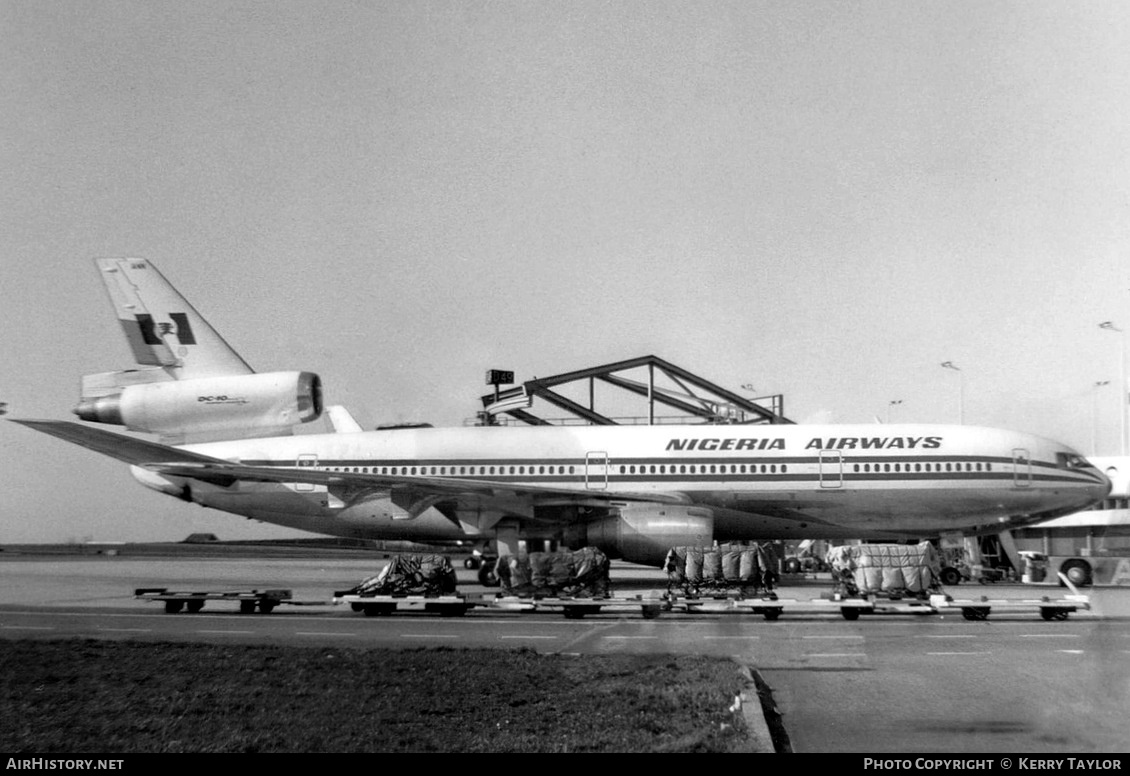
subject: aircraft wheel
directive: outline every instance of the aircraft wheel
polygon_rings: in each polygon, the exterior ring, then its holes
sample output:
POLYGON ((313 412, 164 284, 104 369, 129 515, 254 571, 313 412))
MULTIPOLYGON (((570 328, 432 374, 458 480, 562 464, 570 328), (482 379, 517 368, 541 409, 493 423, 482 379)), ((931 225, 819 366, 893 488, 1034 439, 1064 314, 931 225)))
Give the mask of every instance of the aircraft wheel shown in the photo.
POLYGON ((1061 567, 1060 571, 1071 583, 1077 587, 1089 586, 1092 582, 1092 572, 1089 564, 1081 560, 1071 560, 1064 563, 1061 567))
POLYGON ((961 573, 956 568, 950 567, 946 567, 941 570, 940 579, 943 585, 952 586, 959 585, 962 579, 961 573))
POLYGON ((493 567, 487 564, 483 564, 478 571, 478 577, 480 584, 486 587, 499 587, 500 581, 493 567))

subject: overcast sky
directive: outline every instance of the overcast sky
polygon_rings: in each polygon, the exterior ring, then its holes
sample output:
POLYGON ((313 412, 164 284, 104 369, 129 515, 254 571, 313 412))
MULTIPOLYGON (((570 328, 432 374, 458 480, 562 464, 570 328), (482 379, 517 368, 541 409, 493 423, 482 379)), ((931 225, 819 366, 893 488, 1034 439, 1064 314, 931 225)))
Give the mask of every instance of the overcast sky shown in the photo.
MULTIPOLYGON (((1130 327, 1130 5, 1120 2, 261 2, 95 2, 0 0, 0 317, 0 397, 14 417, 71 419, 81 375, 130 367, 132 360, 94 267, 98 255, 151 259, 258 371, 305 369, 322 375, 329 402, 347 404, 365 426, 406 420, 458 425, 475 413, 486 368, 513 369, 520 380, 653 353, 725 386, 785 395, 787 414, 800 421, 956 423, 962 386, 966 423, 1030 431, 1106 455, 1119 453, 1118 390, 1123 336, 1097 327, 1103 320, 1130 327)), ((196 530, 233 538, 297 535, 159 496, 134 482, 124 465, 6 422, 0 425, 0 542, 179 539, 196 530)))

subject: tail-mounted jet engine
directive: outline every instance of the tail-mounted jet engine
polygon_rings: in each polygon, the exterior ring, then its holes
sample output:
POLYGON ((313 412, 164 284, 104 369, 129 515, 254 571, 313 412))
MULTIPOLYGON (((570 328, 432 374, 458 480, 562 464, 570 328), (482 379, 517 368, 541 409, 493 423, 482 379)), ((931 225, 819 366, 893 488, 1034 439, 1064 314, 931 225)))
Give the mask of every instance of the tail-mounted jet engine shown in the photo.
POLYGON ((83 381, 83 396, 74 413, 86 421, 123 425, 131 431, 155 433, 167 439, 190 441, 243 438, 290 432, 291 427, 319 418, 323 409, 321 381, 317 375, 309 372, 278 372, 177 380, 161 379, 159 370, 139 370, 87 376, 83 381), (132 380, 142 384, 124 384, 132 380))

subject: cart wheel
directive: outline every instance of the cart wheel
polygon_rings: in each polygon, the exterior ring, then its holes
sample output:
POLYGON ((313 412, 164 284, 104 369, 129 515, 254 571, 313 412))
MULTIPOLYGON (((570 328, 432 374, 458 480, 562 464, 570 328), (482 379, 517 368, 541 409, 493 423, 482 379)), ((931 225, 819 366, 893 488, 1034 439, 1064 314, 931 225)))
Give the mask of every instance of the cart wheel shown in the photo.
POLYGON ((854 621, 859 619, 860 615, 860 609, 856 607, 842 607, 841 610, 842 615, 845 620, 854 621))
POLYGON ((1091 567, 1085 561, 1072 559, 1066 562, 1061 566, 1060 571, 1071 583, 1077 587, 1082 587, 1089 586, 1092 582, 1092 578, 1091 567))
POLYGON ((1064 621, 1068 619, 1070 612, 1069 610, 1055 607, 1042 607, 1040 611, 1041 613, 1041 617, 1046 621, 1064 621))
POLYGON ((987 620, 991 611, 989 607, 964 607, 962 610, 963 617, 967 620, 974 621, 982 621, 987 620))
POLYGON ((364 604, 363 608, 365 616, 387 616, 392 614, 396 608, 395 604, 364 604))
POLYGON ((267 599, 259 600, 258 607, 261 614, 269 614, 276 607, 276 602, 267 599))
POLYGON ((766 607, 761 610, 765 620, 770 621, 775 621, 780 617, 781 609, 776 607, 766 607))
POLYGON ((177 601, 169 600, 165 602, 165 612, 169 614, 174 614, 178 613, 182 610, 184 603, 183 601, 177 601))
POLYGON ((942 568, 940 579, 943 585, 954 586, 959 585, 963 577, 958 569, 951 567, 942 568))
POLYGON ((500 586, 500 581, 493 564, 483 563, 478 570, 478 577, 480 584, 486 587, 496 587, 500 586))
POLYGON ((250 614, 255 612, 256 608, 256 602, 252 600, 245 600, 240 602, 240 613, 245 614, 250 614))
POLYGON ((186 608, 188 613, 197 613, 203 609, 205 602, 200 600, 187 601, 186 608))

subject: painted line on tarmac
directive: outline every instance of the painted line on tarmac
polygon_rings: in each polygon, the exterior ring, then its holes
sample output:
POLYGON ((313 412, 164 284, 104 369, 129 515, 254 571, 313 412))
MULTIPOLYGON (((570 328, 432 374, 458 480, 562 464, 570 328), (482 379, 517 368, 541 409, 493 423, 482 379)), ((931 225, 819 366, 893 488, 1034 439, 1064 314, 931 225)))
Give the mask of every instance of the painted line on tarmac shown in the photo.
POLYGON ((252 635, 258 632, 255 631, 243 630, 197 630, 196 632, 201 634, 226 635, 252 635))
POLYGON ((1022 638, 1070 638, 1074 639, 1081 638, 1081 634, 1016 634, 1017 637, 1022 638))
POLYGON ((152 632, 152 629, 142 628, 121 628, 97 627, 96 630, 100 632, 112 632, 135 633, 147 633, 152 632))
POLYGON ((818 640, 835 640, 840 641, 853 639, 860 640, 866 638, 862 635, 815 635, 811 636, 802 636, 801 639, 818 640))
POLYGON ((501 640, 556 640, 558 636, 536 635, 503 635, 498 638, 501 640))
POLYGON ((959 652, 955 651, 950 651, 946 652, 927 652, 927 656, 968 656, 991 655, 991 651, 959 652))
POLYGON ((866 653, 806 653, 803 657, 810 658, 846 658, 867 657, 866 653))
POLYGON ((934 639, 972 639, 979 638, 979 635, 969 634, 957 634, 949 635, 940 634, 936 635, 917 635, 913 638, 934 639))
POLYGON ((54 626, 31 626, 9 625, 2 625, 0 629, 5 630, 55 630, 54 626))
POLYGON ((706 640, 760 640, 761 636, 747 636, 735 635, 733 636, 719 635, 717 636, 706 636, 702 638, 706 640))
POLYGON ((401 634, 401 638, 430 639, 455 639, 462 638, 462 636, 458 634, 416 634, 407 633, 401 634))
POLYGON ((641 636, 619 635, 610 635, 602 637, 608 640, 658 640, 659 636, 641 636))
POLYGON ((295 632, 295 635, 300 636, 345 636, 354 637, 360 634, 344 632, 295 632))

